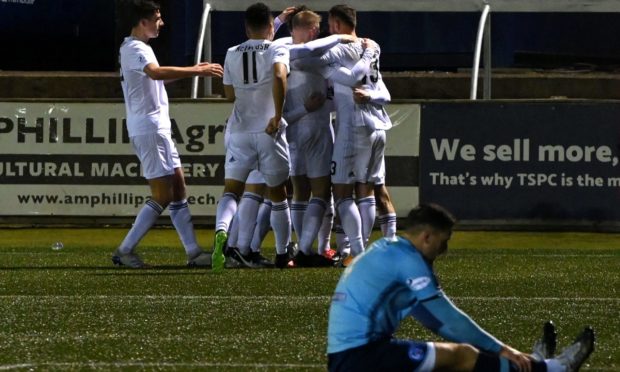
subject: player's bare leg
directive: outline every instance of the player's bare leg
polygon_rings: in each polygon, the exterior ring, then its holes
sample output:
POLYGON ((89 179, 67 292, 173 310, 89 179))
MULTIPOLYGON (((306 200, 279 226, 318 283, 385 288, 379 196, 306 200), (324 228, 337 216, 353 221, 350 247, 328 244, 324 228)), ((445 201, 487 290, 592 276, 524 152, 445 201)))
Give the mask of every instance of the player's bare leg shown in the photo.
POLYGON ((385 184, 375 184, 374 188, 376 204, 379 215, 378 219, 383 236, 389 239, 395 239, 397 226, 397 218, 395 209, 391 199, 391 197, 385 184))

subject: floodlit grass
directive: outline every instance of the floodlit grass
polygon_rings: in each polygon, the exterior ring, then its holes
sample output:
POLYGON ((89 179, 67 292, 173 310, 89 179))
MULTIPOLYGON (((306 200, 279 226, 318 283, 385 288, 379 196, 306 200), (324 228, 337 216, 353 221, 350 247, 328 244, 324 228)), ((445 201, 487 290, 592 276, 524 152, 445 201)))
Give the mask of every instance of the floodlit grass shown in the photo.
MULTIPOLYGON (((151 231, 140 248, 143 259, 157 267, 150 270, 128 270, 111 267, 110 255, 125 233, 125 229, 21 229, 0 231, 0 369, 102 370, 117 369, 142 370, 322 370, 325 365, 325 339, 329 298, 340 274, 341 269, 231 270, 216 275, 206 270, 184 268, 185 256, 174 230, 160 229, 151 231), (53 252, 50 244, 61 240, 66 248, 53 252)), ((620 369, 620 234, 552 233, 455 232, 449 255, 435 263, 439 278, 447 293, 480 324, 503 341, 525 351, 530 349, 545 319, 553 319, 560 331, 560 346, 567 345, 585 324, 592 324, 597 332, 598 346, 585 369, 609 371, 620 369)), ((438 339, 409 319, 397 336, 421 339, 438 339)), ((212 231, 198 230, 199 241, 206 245, 212 238, 212 231)))

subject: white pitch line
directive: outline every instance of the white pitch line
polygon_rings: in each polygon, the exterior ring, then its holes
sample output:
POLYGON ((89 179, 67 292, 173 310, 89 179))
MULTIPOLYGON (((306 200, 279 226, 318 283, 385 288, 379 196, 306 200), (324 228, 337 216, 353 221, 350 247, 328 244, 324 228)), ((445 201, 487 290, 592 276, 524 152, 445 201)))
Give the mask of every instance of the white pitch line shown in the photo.
POLYGON ((324 369, 326 366, 322 364, 301 364, 288 363, 284 364, 272 363, 234 363, 200 362, 185 363, 181 362, 177 363, 164 362, 160 363, 154 362, 138 362, 129 361, 125 362, 53 362, 27 363, 7 365, 0 365, 0 370, 7 370, 24 369, 48 367, 57 368, 125 368, 129 367, 152 368, 203 368, 207 367, 220 368, 274 368, 278 369, 283 368, 303 368, 324 369))
MULTIPOLYGON (((232 295, 228 296, 224 295, 0 295, 0 300, 8 299, 39 300, 97 300, 122 299, 137 300, 141 299, 148 300, 241 300, 246 301, 250 300, 261 301, 267 300, 286 301, 292 300, 312 302, 318 300, 329 301, 332 296, 300 296, 262 295, 258 296, 248 295, 232 295)), ((506 296, 450 296, 451 299, 465 301, 519 301, 523 300, 530 301, 581 301, 620 302, 620 297, 528 297, 506 296)))
MULTIPOLYGON (((126 368, 134 367, 147 368, 203 368, 207 367, 220 368, 302 368, 325 369, 325 365, 319 364, 302 364, 240 363, 220 363, 208 362, 200 363, 196 362, 192 363, 159 363, 151 362, 147 363, 141 362, 116 362, 112 363, 100 362, 43 362, 39 363, 27 363, 7 365, 0 365, 0 371, 4 371, 22 369, 27 369, 47 367, 58 368, 126 368)), ((602 367, 598 366, 594 368, 588 367, 582 368, 583 370, 612 371, 617 371, 618 367, 602 367)))

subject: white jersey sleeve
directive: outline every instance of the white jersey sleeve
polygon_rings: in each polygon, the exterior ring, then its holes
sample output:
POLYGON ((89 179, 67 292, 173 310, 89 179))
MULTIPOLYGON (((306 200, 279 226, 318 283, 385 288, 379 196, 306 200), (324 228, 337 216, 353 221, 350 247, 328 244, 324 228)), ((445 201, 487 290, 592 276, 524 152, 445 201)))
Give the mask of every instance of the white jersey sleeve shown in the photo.
POLYGON ((159 132, 170 132, 171 125, 169 116, 168 99, 163 80, 152 80, 143 70, 149 64, 159 64, 151 47, 147 44, 131 37, 126 37, 120 49, 121 83, 125 100, 128 132, 130 136, 159 132))
POLYGON ((230 127, 231 133, 243 132, 248 133, 263 133, 268 122, 275 114, 275 109, 273 99, 273 73, 274 65, 278 63, 284 64, 289 72, 289 55, 288 48, 284 45, 274 44, 267 40, 249 40, 239 45, 230 48, 227 53, 224 65, 224 84, 234 86, 235 100, 232 114, 230 120, 230 127))
POLYGON ((292 60, 300 58, 305 58, 311 56, 319 57, 324 54, 332 48, 340 43, 341 39, 340 35, 331 35, 331 36, 310 41, 310 42, 302 44, 293 44, 289 45, 290 55, 290 59, 292 60))
POLYGON ((391 120, 384 107, 391 100, 391 96, 382 78, 379 67, 380 53, 380 49, 377 49, 377 53, 374 54, 370 63, 370 68, 367 74, 362 78, 362 88, 366 90, 370 93, 371 101, 365 104, 356 104, 355 108, 354 123, 355 126, 366 126, 372 129, 389 130, 392 126, 391 120))

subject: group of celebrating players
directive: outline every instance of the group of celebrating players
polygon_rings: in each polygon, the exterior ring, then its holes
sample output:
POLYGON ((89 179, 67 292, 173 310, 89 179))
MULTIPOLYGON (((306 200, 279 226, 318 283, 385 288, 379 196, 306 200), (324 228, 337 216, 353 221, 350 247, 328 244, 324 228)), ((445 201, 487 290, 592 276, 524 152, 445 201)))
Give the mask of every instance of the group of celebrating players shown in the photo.
POLYGON ((332 36, 318 39, 321 17, 305 7, 289 8, 274 20, 268 7, 260 3, 247 8, 245 25, 249 40, 228 50, 225 61, 223 81, 226 97, 235 104, 227 125, 225 179, 224 194, 217 205, 216 232, 212 264, 215 271, 225 266, 267 267, 273 265, 260 254, 260 244, 269 224, 273 229, 276 242, 275 266, 281 268, 292 266, 333 266, 340 262, 346 266, 351 258, 363 252, 371 233, 376 217, 375 186, 380 190, 381 221, 388 236, 393 239, 396 231, 396 216, 384 186, 385 172, 384 158, 385 130, 392 126, 384 107, 391 99, 379 72, 379 46, 371 40, 356 38, 356 14, 354 9, 345 5, 334 6, 329 13, 329 26, 332 36), (328 248, 334 209, 339 221, 335 230, 341 232, 338 241, 338 253, 328 248), (271 42, 279 26, 287 22, 292 36, 271 42), (290 206, 287 198, 287 181, 290 177, 293 194, 290 206), (317 236, 319 241, 317 253, 312 250, 317 236), (295 232, 297 243, 293 242, 291 225, 295 232), (335 119, 332 126, 331 113, 335 110, 335 119))
POLYGON ((125 13, 131 16, 132 34, 124 40, 120 50, 122 84, 126 102, 128 128, 132 145, 144 168, 144 175, 150 184, 152 197, 140 211, 132 228, 114 255, 113 262, 135 268, 146 266, 134 249, 140 240, 167 206, 187 253, 189 266, 211 266, 215 272, 224 268, 306 267, 347 265, 366 248, 379 209, 379 220, 384 236, 394 240, 396 232, 396 214, 385 185, 385 133, 392 125, 384 107, 391 99, 379 70, 380 47, 373 41, 356 37, 356 11, 348 5, 335 5, 329 12, 330 36, 319 38, 321 17, 304 6, 286 8, 275 20, 266 4, 258 3, 249 7, 245 14, 245 25, 248 41, 228 49, 224 66, 205 62, 191 67, 160 67, 147 40, 157 36, 163 22, 158 11, 147 17, 136 6, 125 13), (196 75, 222 77, 226 98, 234 103, 233 111, 227 122, 225 145, 226 149, 224 193, 217 206, 214 251, 210 254, 201 250, 196 242, 185 195, 185 186, 178 153, 171 139, 167 97, 163 81, 196 75), (275 236, 276 255, 274 264, 260 253, 261 243, 271 227, 275 236), (292 36, 273 41, 274 35, 286 23, 292 36), (338 250, 332 250, 329 245, 332 228, 336 231, 338 250), (318 253, 312 250, 317 239, 318 253), (287 200, 292 190, 292 201, 287 200))
POLYGON ((331 7, 328 20, 331 36, 318 38, 321 16, 304 7, 288 8, 274 20, 268 7, 260 2, 249 7, 244 15, 248 41, 228 49, 224 66, 206 62, 190 67, 160 67, 148 41, 157 36, 163 24, 158 5, 151 0, 128 0, 121 14, 127 17, 132 29, 120 47, 121 81, 126 104, 128 133, 152 192, 112 259, 114 264, 134 268, 148 267, 134 249, 166 207, 185 249, 190 267, 212 267, 216 272, 226 267, 346 266, 331 301, 327 343, 329 371, 534 371, 565 372, 577 371, 594 349, 594 331, 587 326, 572 344, 555 356, 556 332, 553 323, 546 323, 542 337, 535 345, 534 354, 524 354, 492 337, 450 301, 439 285, 432 266, 436 258, 446 252, 455 220, 447 210, 432 204, 421 204, 409 213, 401 236, 396 236, 396 216, 385 186, 385 131, 392 126, 384 107, 391 99, 379 72, 380 47, 373 41, 356 37, 356 10, 344 4, 331 7), (165 81, 194 76, 223 77, 226 98, 235 103, 226 127, 225 191, 217 206, 214 252, 204 252, 197 243, 186 198, 183 172, 176 147, 172 140, 165 81), (402 320, 409 315, 450 342, 421 342, 392 338, 402 320), (274 264, 260 254, 261 242, 271 226, 275 235, 276 255, 274 264), (365 253, 377 210, 384 238, 373 243, 365 253), (276 30, 287 22, 292 37, 272 41, 276 30), (334 214, 336 218, 337 252, 328 248, 334 214), (290 177, 293 195, 289 208, 287 183, 290 177), (293 243, 291 225, 295 231, 298 243, 293 243), (311 247, 318 238, 318 253, 311 247))

